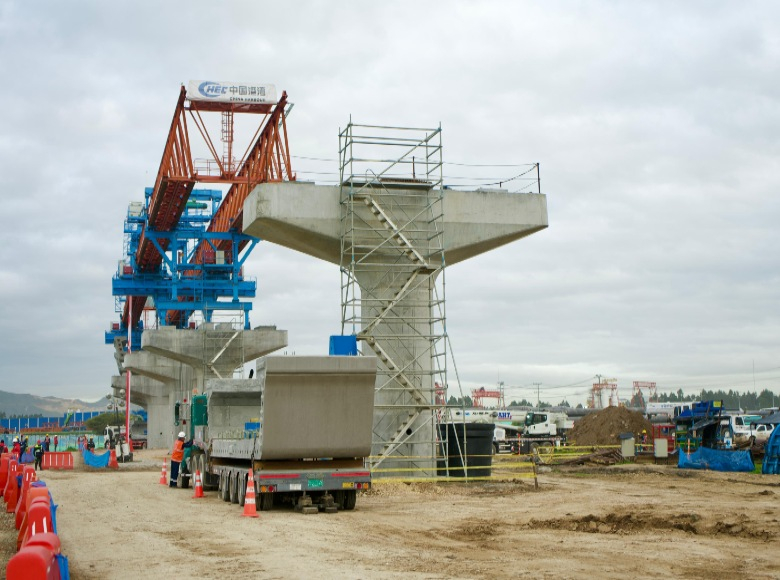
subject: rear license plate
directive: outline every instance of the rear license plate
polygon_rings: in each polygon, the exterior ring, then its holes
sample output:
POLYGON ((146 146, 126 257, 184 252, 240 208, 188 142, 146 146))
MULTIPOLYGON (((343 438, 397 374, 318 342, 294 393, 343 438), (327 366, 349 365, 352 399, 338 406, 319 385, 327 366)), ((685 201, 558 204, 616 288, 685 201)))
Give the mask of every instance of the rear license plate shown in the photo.
POLYGON ((308 488, 322 488, 323 486, 323 480, 321 479, 309 479, 308 482, 308 488))

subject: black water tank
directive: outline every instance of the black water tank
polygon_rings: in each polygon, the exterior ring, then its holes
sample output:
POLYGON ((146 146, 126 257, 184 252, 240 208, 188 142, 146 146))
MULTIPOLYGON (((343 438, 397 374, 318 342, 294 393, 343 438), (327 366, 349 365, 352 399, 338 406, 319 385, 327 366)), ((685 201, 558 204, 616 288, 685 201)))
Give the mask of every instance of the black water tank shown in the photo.
POLYGON ((495 425, 488 423, 450 423, 438 426, 439 436, 439 457, 437 461, 438 476, 466 477, 466 472, 461 455, 465 456, 465 466, 468 472, 468 477, 485 477, 491 475, 492 467, 493 440, 495 425))

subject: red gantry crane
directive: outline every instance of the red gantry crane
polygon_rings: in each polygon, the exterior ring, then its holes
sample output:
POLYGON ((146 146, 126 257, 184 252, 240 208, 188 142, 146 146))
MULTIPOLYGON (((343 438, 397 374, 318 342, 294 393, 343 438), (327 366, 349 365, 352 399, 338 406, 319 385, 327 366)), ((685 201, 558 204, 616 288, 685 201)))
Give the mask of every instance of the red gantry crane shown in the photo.
MULTIPOLYGON (((275 88, 271 85, 191 81, 188 90, 182 85, 149 205, 147 227, 157 232, 170 232, 177 226, 189 197, 196 183, 229 184, 230 188, 208 227, 209 232, 242 231, 243 202, 258 183, 296 180, 291 167, 286 126, 286 114, 289 110, 286 91, 277 101, 275 88), (251 145, 240 159, 233 159, 233 122, 235 113, 262 115, 251 145), (196 167, 192 157, 188 115, 204 141, 210 156, 203 167, 196 167), (203 113, 218 112, 222 114, 221 135, 223 155, 219 154, 206 126, 203 113)), ((143 231, 135 258, 135 268, 140 273, 153 273, 159 269, 163 258, 153 242, 145 236, 143 231)), ((230 240, 205 238, 199 245, 190 263, 201 264, 216 250, 225 251, 225 263, 232 263, 230 240)), ((126 302, 122 318, 123 326, 133 329, 137 324, 146 301, 146 296, 131 296, 126 302)), ((180 324, 181 311, 169 311, 166 323, 180 324)), ((167 248, 168 241, 161 237, 158 242, 164 252, 167 248)))

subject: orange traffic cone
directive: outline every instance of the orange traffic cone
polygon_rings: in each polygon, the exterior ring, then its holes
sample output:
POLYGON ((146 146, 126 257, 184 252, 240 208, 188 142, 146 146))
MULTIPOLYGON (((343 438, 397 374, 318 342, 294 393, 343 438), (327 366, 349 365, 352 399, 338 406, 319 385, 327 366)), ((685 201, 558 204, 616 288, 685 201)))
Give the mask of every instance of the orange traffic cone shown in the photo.
POLYGON ((108 465, 108 467, 114 469, 118 469, 118 463, 115 449, 111 449, 110 452, 110 457, 108 465))
POLYGON ((163 485, 167 485, 168 484, 167 479, 167 473, 166 460, 164 457, 163 463, 160 480, 159 479, 159 483, 163 485))
POLYGON ((203 498, 204 496, 202 484, 202 480, 201 475, 199 470, 196 470, 195 478, 194 493, 193 498, 203 498))
POLYGON ((245 499, 244 510, 242 516, 247 517, 259 517, 256 510, 255 491, 254 479, 252 469, 250 469, 247 484, 245 499))

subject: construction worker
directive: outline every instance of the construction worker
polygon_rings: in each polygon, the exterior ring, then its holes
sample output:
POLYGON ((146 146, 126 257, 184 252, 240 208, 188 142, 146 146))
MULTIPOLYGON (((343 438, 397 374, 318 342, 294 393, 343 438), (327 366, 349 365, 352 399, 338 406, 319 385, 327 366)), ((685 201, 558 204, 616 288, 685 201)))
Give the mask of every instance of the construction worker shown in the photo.
POLYGON ((87 448, 90 452, 94 452, 95 446, 95 445, 93 437, 89 437, 89 439, 87 443, 87 448))
POLYGON ((58 443, 58 435, 54 434, 56 435, 53 438, 54 449, 55 453, 57 451, 58 443))
POLYGON ((5 441, 4 439, 0 439, 0 454, 8 452, 8 449, 6 447, 5 441))
POLYGON ((14 437, 13 441, 12 454, 16 456, 19 463, 21 463, 21 456, 22 454, 21 449, 21 445, 19 441, 18 437, 14 437))
POLYGON ((46 434, 46 435, 43 442, 43 448, 46 453, 50 450, 50 444, 51 442, 49 434, 46 434))
POLYGON ((177 439, 174 443, 173 449, 171 453, 171 466, 169 487, 176 487, 179 474, 180 465, 184 454, 184 448, 192 446, 192 441, 185 442, 185 434, 182 430, 178 435, 177 439))
POLYGON ((37 442, 33 449, 35 460, 34 465, 34 469, 37 471, 40 467, 42 470, 42 461, 45 450, 43 444, 42 446, 41 440, 37 440, 37 442))

